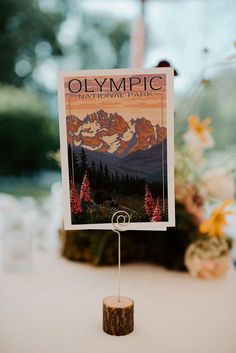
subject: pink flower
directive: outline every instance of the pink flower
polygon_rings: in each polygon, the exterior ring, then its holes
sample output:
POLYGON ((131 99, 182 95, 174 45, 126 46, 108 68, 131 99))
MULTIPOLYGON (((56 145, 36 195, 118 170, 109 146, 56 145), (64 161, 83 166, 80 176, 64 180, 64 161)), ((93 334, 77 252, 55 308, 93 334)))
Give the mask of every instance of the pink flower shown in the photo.
POLYGON ((162 213, 161 210, 159 202, 159 199, 157 199, 155 208, 153 214, 152 219, 151 217, 151 222, 156 222, 161 221, 162 218, 161 213, 162 213))
POLYGON ((80 200, 85 202, 89 202, 91 201, 90 190, 90 184, 89 179, 87 173, 88 172, 85 172, 82 183, 80 193, 80 200))
POLYGON ((151 220, 154 211, 155 205, 152 194, 148 188, 148 187, 146 184, 145 191, 145 199, 144 204, 146 213, 151 220))
POLYGON ((70 192, 71 211, 71 212, 76 215, 77 215, 81 213, 82 211, 80 198, 77 191, 74 181, 71 181, 70 192))

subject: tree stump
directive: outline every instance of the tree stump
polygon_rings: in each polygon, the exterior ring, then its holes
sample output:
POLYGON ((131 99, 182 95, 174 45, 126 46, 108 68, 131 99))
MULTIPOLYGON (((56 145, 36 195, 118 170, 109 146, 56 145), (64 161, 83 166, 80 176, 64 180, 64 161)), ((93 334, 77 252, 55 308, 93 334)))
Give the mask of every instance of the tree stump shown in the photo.
POLYGON ((127 297, 121 297, 119 302, 117 296, 111 296, 103 299, 103 331, 110 335, 119 336, 126 335, 132 332, 134 328, 134 304, 133 300, 127 297))

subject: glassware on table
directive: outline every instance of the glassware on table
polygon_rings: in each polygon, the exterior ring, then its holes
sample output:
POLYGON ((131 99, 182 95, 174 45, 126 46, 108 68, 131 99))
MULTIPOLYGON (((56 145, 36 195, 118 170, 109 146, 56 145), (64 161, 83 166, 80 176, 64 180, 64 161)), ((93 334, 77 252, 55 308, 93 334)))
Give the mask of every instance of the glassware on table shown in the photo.
POLYGON ((20 273, 29 272, 32 267, 32 240, 30 235, 21 229, 12 229, 3 235, 2 259, 3 269, 8 272, 20 273))

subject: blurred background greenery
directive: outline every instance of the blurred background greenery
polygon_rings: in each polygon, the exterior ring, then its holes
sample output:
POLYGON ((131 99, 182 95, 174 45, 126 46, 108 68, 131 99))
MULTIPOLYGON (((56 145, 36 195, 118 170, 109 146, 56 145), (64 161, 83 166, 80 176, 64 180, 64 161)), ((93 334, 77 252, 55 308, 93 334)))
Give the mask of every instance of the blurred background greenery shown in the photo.
MULTIPOLYGON (((0 164, 0 191, 20 195, 45 195, 53 181, 61 179, 57 164, 52 157, 59 147, 57 109, 57 70, 70 70, 130 67, 130 58, 133 24, 140 16, 142 3, 138 0, 116 0, 112 1, 100 0, 2 0, 0 16, 0 149, 1 153, 0 164)), ((175 80, 176 134, 180 132, 187 115, 198 114, 203 117, 212 116, 216 145, 215 154, 224 153, 231 162, 235 160, 234 154, 235 144, 235 118, 236 104, 235 93, 236 71, 236 24, 235 20, 236 2, 231 0, 205 1, 179 0, 173 1, 145 0, 145 45, 143 67, 155 67, 160 60, 168 60, 179 73, 175 80)))

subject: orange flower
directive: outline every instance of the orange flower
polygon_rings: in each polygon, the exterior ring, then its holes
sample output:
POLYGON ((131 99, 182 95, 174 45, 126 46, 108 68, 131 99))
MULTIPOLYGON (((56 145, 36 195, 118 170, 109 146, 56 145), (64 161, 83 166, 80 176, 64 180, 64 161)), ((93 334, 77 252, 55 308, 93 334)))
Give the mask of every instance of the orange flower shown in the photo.
POLYGON ((226 200, 218 207, 212 212, 208 220, 207 220, 200 225, 199 230, 202 234, 207 234, 211 237, 217 236, 221 237, 224 235, 223 231, 223 227, 227 224, 226 217, 228 215, 233 213, 234 212, 225 210, 225 208, 232 204, 232 200, 226 200))
POLYGON ((189 129, 193 131, 197 136, 199 140, 203 143, 207 142, 206 141, 206 132, 208 133, 212 132, 212 128, 208 127, 211 123, 211 118, 209 117, 207 117, 201 122, 198 116, 194 115, 192 116, 190 116, 188 120, 189 129))

